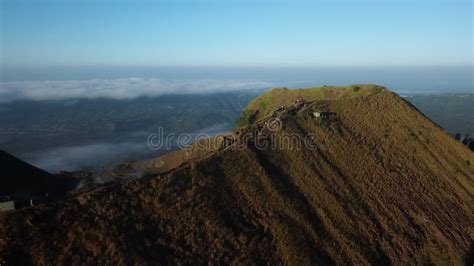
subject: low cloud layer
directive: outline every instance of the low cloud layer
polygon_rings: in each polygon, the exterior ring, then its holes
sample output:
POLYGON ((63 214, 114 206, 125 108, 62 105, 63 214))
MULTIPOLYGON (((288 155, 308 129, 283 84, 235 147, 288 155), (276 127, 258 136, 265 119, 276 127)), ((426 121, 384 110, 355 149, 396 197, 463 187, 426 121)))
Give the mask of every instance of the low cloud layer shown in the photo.
POLYGON ((87 145, 64 147, 60 147, 27 155, 25 159, 32 164, 48 171, 55 173, 61 170, 73 171, 87 169, 91 169, 99 167, 109 167, 122 161, 128 160, 132 156, 136 156, 147 151, 147 147, 146 142, 124 142, 122 143, 99 143, 87 145))
POLYGON ((120 78, 118 79, 101 79, 79 80, 58 80, 36 81, 13 81, 0 83, 0 101, 5 102, 17 100, 60 100, 84 98, 87 99, 104 98, 115 99, 132 99, 144 96, 150 97, 173 93, 180 94, 222 92, 271 87, 271 83, 263 81, 247 80, 170 80, 151 78, 120 78))
MULTIPOLYGON (((61 170, 70 171, 87 170, 112 167, 124 161, 143 160, 178 148, 176 141, 178 137, 172 138, 172 145, 171 150, 162 149, 158 151, 150 149, 147 142, 147 138, 149 133, 137 132, 139 139, 133 138, 127 141, 118 143, 98 143, 70 146, 63 146, 26 154, 18 157, 25 160, 33 165, 53 173, 57 173, 61 170)), ((210 137, 219 133, 228 132, 233 125, 223 123, 200 129, 194 132, 190 132, 190 144, 204 134, 210 137)), ((166 140, 166 135, 162 137, 166 140)))

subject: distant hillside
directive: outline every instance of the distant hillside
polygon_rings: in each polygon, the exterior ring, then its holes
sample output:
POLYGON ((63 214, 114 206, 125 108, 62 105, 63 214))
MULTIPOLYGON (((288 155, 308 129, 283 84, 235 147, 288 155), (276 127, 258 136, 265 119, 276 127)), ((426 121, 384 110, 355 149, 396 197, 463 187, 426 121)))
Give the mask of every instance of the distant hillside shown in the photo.
POLYGON ((0 241, 0 255, 7 263, 64 264, 277 264, 297 265, 318 264, 377 264, 381 265, 438 264, 472 265, 474 207, 474 154, 394 93, 372 84, 342 89, 302 90, 295 93, 280 89, 255 99, 246 110, 259 111, 255 120, 236 130, 230 141, 221 141, 219 145, 186 155, 182 152, 128 167, 148 170, 145 178, 118 182, 77 196, 68 200, 3 215, 4 236, 0 241), (297 98, 309 101, 295 108, 291 107, 297 98), (281 104, 287 107, 274 112, 281 104), (169 162, 173 167, 164 167, 169 162))
POLYGON ((474 136, 474 94, 446 94, 442 95, 417 95, 405 97, 405 98, 420 109, 420 110, 453 135, 459 133, 463 136, 467 135, 474 136))
POLYGON ((63 197, 67 192, 75 187, 77 182, 75 180, 54 175, 44 171, 25 162, 4 151, 0 150, 0 196, 8 196, 16 198, 29 198, 36 197, 47 198, 63 197))

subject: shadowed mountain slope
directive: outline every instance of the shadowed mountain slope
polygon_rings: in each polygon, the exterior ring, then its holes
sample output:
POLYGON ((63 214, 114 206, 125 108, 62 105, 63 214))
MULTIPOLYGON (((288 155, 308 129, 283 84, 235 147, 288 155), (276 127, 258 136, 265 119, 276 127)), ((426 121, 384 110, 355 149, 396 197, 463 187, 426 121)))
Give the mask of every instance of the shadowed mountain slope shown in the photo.
POLYGON ((4 151, 0 150, 0 195, 18 198, 45 197, 46 193, 50 197, 64 196, 68 190, 73 189, 76 185, 77 181, 65 178, 55 175, 49 173, 25 162, 4 151))
MULTIPOLYGON (((313 99, 301 107, 284 109, 269 116, 263 115, 252 124, 237 130, 233 142, 207 153, 204 158, 176 163, 180 167, 158 174, 159 170, 141 179, 120 182, 82 194, 65 201, 6 214, 2 217, 4 228, 1 256, 7 261, 31 262, 36 264, 71 263, 143 264, 149 262, 166 264, 171 263, 195 264, 214 263, 279 263, 295 265, 310 264, 404 264, 413 263, 456 264, 469 263, 473 244, 474 154, 451 137, 406 102, 390 91, 378 88, 375 93, 321 100, 313 99), (326 112, 332 114, 327 118, 316 118, 313 112, 326 112), (280 124, 271 127, 276 120, 280 124)), ((139 167, 153 168, 153 163, 148 163, 139 167)), ((283 105, 278 102, 269 105, 283 105)))

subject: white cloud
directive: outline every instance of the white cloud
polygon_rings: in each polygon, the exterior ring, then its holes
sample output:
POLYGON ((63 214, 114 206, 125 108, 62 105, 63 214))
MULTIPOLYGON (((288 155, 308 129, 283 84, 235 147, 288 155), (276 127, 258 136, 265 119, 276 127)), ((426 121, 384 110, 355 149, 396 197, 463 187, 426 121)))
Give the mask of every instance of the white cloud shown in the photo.
POLYGON ((146 142, 141 142, 106 143, 100 143, 85 145, 65 147, 59 147, 47 150, 24 155, 24 159, 30 163, 45 170, 55 173, 61 170, 74 171, 91 169, 99 167, 110 167, 122 161, 129 160, 131 159, 131 154, 137 156, 147 149, 146 142))
MULTIPOLYGON (((105 142, 68 146, 62 146, 34 152, 19 155, 20 158, 40 168, 55 174, 61 170, 72 171, 87 170, 112 167, 124 161, 139 160, 147 158, 151 158, 163 153, 171 151, 179 148, 177 141, 179 139, 178 135, 170 139, 172 145, 170 150, 166 150, 164 145, 160 151, 153 150, 148 146, 147 139, 148 135, 156 132, 135 132, 131 138, 123 142, 105 142)), ((190 137, 188 145, 204 135, 211 137, 217 134, 229 131, 232 126, 227 123, 223 123, 204 128, 189 133, 190 137)), ((166 135, 161 139, 167 139, 166 135)))
POLYGON ((4 102, 18 100, 59 100, 83 98, 90 99, 100 98, 121 99, 131 99, 143 96, 150 97, 173 93, 182 94, 220 92, 271 87, 273 85, 269 82, 250 80, 169 80, 152 78, 148 79, 144 78, 121 78, 119 79, 101 79, 79 80, 58 80, 36 81, 13 81, 0 83, 0 101, 4 102))

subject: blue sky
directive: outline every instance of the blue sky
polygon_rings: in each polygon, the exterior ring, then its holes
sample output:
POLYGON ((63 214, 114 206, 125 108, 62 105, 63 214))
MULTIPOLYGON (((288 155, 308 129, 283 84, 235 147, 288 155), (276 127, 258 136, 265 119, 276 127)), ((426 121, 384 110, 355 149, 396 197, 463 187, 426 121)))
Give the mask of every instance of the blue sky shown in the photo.
POLYGON ((3 67, 74 66, 296 66, 300 67, 353 66, 472 66, 473 58, 473 9, 471 0, 371 1, 234 1, 79 1, 1 0, 1 61, 3 67))

